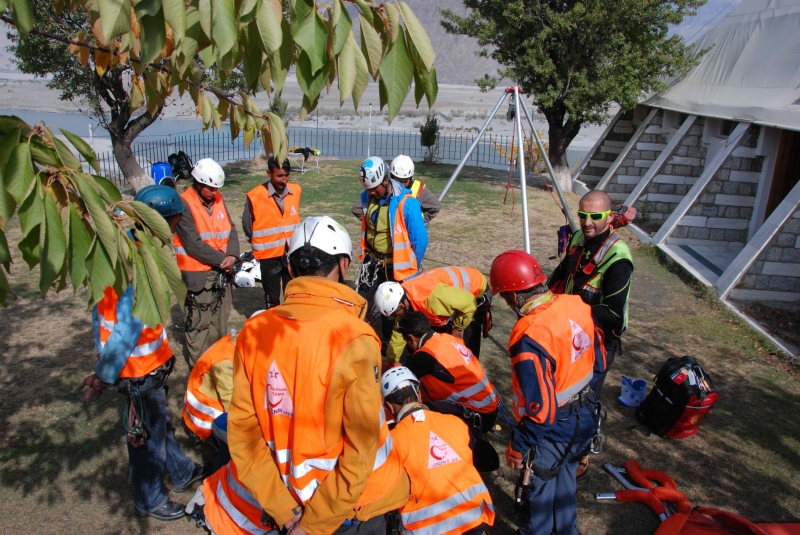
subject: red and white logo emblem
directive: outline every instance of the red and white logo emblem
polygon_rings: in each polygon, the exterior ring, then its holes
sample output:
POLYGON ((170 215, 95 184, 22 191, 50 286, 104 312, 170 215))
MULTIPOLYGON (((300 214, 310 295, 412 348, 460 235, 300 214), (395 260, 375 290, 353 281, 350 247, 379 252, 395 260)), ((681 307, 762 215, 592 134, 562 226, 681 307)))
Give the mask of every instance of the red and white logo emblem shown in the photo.
POLYGON ((292 206, 290 212, 290 216, 293 216, 297 214, 297 212, 295 206, 292 206))
POLYGON ((402 234, 402 229, 399 223, 398 223, 395 228, 394 230, 394 234, 402 234))
POLYGON ((572 333, 572 356, 571 360, 573 363, 577 361, 584 352, 592 346, 592 341, 588 334, 575 322, 569 319, 572 333))
POLYGON ((275 361, 273 361, 268 371, 267 378, 267 387, 265 395, 264 408, 267 408, 271 414, 293 417, 293 403, 289 393, 287 385, 275 361))
POLYGON ((444 465, 461 460, 457 453, 443 440, 431 431, 430 433, 429 450, 429 458, 428 467, 429 469, 444 465))
POLYGON ((469 349, 462 345, 455 342, 450 342, 453 346, 461 355, 467 365, 469 365, 471 361, 473 355, 469 349))

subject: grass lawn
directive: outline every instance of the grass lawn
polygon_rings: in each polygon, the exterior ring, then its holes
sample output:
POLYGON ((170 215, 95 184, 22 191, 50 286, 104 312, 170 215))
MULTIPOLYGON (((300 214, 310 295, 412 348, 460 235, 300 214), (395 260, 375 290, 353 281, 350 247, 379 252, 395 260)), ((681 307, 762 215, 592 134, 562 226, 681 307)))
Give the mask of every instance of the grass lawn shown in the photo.
MULTIPOLYGON (((652 534, 659 521, 642 505, 595 502, 594 493, 619 490, 619 485, 599 469, 605 461, 618 465, 631 458, 672 475, 693 504, 723 508, 755 521, 800 519, 800 390, 796 366, 782 357, 709 295, 663 264, 651 247, 643 246, 625 230, 620 233, 632 247, 635 263, 629 328, 604 389, 609 438, 605 453, 592 459, 592 476, 578 487, 579 527, 583 534, 652 534), (666 358, 688 354, 697 357, 714 379, 721 397, 697 436, 683 441, 670 441, 647 435, 630 410, 617 403, 621 375, 650 380, 666 358)), ((95 404, 80 404, 74 389, 94 365, 91 323, 84 290, 38 297, 37 273, 28 273, 17 250, 10 282, 18 297, 0 312, 0 450, 0 533, 79 533, 83 534, 162 533, 202 533, 185 521, 165 523, 135 518, 128 480, 124 434, 120 420, 122 397, 107 391, 95 404)), ((429 225, 430 245, 424 261, 425 268, 457 264, 474 266, 486 273, 498 252, 523 246, 519 190, 509 191, 506 206, 503 173, 468 167, 453 187, 438 217, 429 225)), ((344 224, 356 242, 361 226, 349 209, 362 190, 357 179, 358 161, 324 161, 321 174, 292 175, 303 188, 301 215, 330 215, 344 224)), ((532 250, 548 272, 555 267, 556 233, 564 218, 538 179, 529 192, 532 250)), ((495 303, 495 327, 484 343, 482 361, 506 400, 510 400, 510 371, 505 349, 515 317, 499 299, 495 303)), ((227 181, 223 193, 235 221, 239 221, 246 192, 265 179, 264 162, 227 167, 227 181)), ((511 496, 516 475, 505 467, 486 478, 499 513, 492 533, 510 534, 516 529, 511 496)), ((251 313, 264 306, 261 287, 235 290, 231 327, 238 328, 251 313)), ((171 411, 177 422, 188 369, 181 357, 169 382, 171 411)), ((435 192, 441 191, 453 166, 419 167, 418 174, 435 192)), ((181 311, 174 305, 169 334, 174 352, 181 355, 181 311)), ((210 453, 191 444, 180 429, 176 434, 188 453, 197 459, 210 453)), ((20 239, 16 221, 11 222, 10 243, 20 239)), ((171 498, 186 502, 190 493, 171 498)), ((578 197, 569 195, 574 210, 578 197)), ((506 446, 495 442, 499 452, 506 446)))

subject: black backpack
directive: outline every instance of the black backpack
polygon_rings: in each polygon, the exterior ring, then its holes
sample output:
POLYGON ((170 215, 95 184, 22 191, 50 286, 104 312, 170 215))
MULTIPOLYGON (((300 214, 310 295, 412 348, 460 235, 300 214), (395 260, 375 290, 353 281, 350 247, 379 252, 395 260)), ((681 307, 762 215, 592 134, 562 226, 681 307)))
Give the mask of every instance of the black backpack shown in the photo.
POLYGON ((698 428, 719 396, 708 373, 704 371, 695 358, 688 356, 677 358, 670 358, 661 368, 654 378, 654 385, 644 402, 637 408, 636 415, 640 422, 658 436, 672 438, 687 438, 696 434, 698 428))

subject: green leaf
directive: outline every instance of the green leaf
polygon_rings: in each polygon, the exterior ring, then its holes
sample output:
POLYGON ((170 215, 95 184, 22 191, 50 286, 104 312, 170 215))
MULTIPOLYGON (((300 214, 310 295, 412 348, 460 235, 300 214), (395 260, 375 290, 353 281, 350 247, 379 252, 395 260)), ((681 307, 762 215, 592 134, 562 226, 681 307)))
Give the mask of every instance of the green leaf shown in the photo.
POLYGON ((138 248, 133 250, 134 296, 134 306, 132 310, 132 314, 148 326, 155 326, 161 323, 161 319, 155 297, 148 281, 148 276, 144 261, 141 253, 138 248))
POLYGON ((109 257, 111 266, 117 263, 118 244, 117 243, 118 235, 116 226, 106 211, 100 196, 90 184, 88 179, 85 175, 75 174, 72 178, 88 210, 98 237, 101 241, 109 257))
POLYGON ((166 22, 167 22, 172 30, 175 42, 177 43, 184 37, 186 26, 186 20, 183 0, 162 0, 162 6, 166 22))
POLYGON ((236 23, 234 0, 214 0, 213 39, 218 51, 217 54, 218 58, 222 58, 237 47, 238 49, 238 33, 236 23))
POLYGON ((340 107, 344 101, 352 95, 353 89, 356 79, 357 74, 356 69, 356 52, 358 49, 350 33, 350 39, 347 40, 338 57, 338 87, 340 95, 340 107))
POLYGON ((86 259, 92 243, 92 238, 83 219, 79 214, 74 205, 70 203, 69 208, 69 213, 67 239, 67 266, 73 286, 76 289, 83 285, 87 275, 86 266, 86 259))
POLYGON ((334 29, 333 53, 336 57, 339 55, 352 35, 352 21, 348 12, 345 8, 341 0, 334 0, 333 9, 334 7, 334 19, 333 17, 334 29))
POLYGON ((311 74, 315 74, 321 69, 326 60, 327 31, 324 23, 318 12, 315 9, 312 14, 305 18, 301 23, 294 36, 294 39, 298 46, 303 50, 310 60, 311 74))
MULTIPOLYGON (((212 35, 213 19, 213 10, 211 0, 198 0, 198 9, 201 28, 207 38, 211 39, 212 35)), ((211 65, 206 63, 206 69, 211 65)))
POLYGON ((367 19, 368 25, 374 25, 374 16, 372 10, 370 6, 375 4, 366 2, 365 0, 355 0, 355 2, 358 6, 360 10, 360 17, 363 19, 367 19))
POLYGON ((162 272, 160 261, 156 247, 152 243, 146 232, 137 232, 137 237, 139 249, 144 265, 146 276, 146 281, 149 285, 152 296, 157 308, 159 319, 158 324, 163 323, 169 316, 169 294, 167 288, 163 285, 162 272))
POLYGON ((161 0, 138 0, 135 4, 135 12, 137 17, 146 16, 155 16, 162 8, 161 0))
POLYGON ((424 28, 406 2, 400 1, 399 4, 405 24, 411 43, 417 52, 424 68, 426 72, 430 72, 436 55, 434 51, 429 38, 424 28))
POLYGON ((355 62, 356 74, 353 86, 352 96, 355 109, 357 110, 362 96, 368 86, 369 80, 369 73, 367 61, 359 47, 355 45, 355 40, 351 33, 349 38, 354 46, 355 50, 355 62))
POLYGON ((43 196, 41 190, 41 184, 37 179, 30 187, 27 195, 22 201, 19 206, 18 213, 22 234, 25 237, 29 236, 42 221, 44 217, 44 205, 43 196))
POLYGON ((39 238, 40 240, 39 226, 37 225, 24 239, 19 242, 18 247, 22 254, 24 260, 30 269, 33 269, 39 262, 40 253, 39 238))
POLYGON ((418 108, 423 95, 425 95, 429 109, 434 105, 438 92, 438 85, 435 66, 433 67, 430 73, 426 73, 420 69, 415 69, 414 72, 415 94, 416 103, 418 108))
POLYGON ((103 293, 107 287, 114 287, 116 280, 116 276, 113 265, 109 256, 98 237, 96 236, 92 243, 86 258, 86 268, 88 272, 90 285, 89 306, 92 306, 103 298, 103 293))
POLYGON ((7 302, 6 298, 10 292, 10 288, 5 274, 1 268, 0 271, 0 305, 6 306, 7 302))
POLYGON ((253 92, 257 91, 263 62, 263 53, 260 44, 260 36, 257 28, 255 24, 250 24, 247 28, 247 43, 242 43, 245 51, 241 63, 248 89, 253 92))
POLYGON ((379 88, 379 106, 381 111, 385 107, 388 102, 388 94, 387 90, 386 85, 383 78, 380 78, 378 82, 379 88))
POLYGON ((100 22, 101 30, 107 42, 110 42, 114 37, 125 34, 131 31, 130 22, 130 17, 131 5, 130 0, 98 0, 100 15, 100 22))
POLYGON ((164 99, 163 95, 158 86, 159 82, 157 75, 151 72, 146 76, 144 81, 145 89, 146 105, 148 112, 154 117, 163 103, 164 99))
POLYGON ((301 122, 305 120, 306 117, 316 109, 319 101, 318 96, 315 100, 311 101, 307 95, 304 95, 299 113, 299 119, 301 122))
POLYGON ((22 132, 22 128, 12 128, 4 131, 7 132, 0 142, 0 169, 5 170, 6 167, 11 154, 14 149, 19 143, 22 132))
POLYGON ((7 269, 11 261, 11 257, 5 233, 1 227, 0 229, 0 264, 4 265, 7 269))
POLYGON ((291 34, 289 23, 284 17, 281 21, 282 37, 282 43, 280 49, 270 56, 270 69, 273 82, 278 93, 282 91, 290 67, 294 61, 295 57, 295 46, 291 34))
POLYGON ((327 82, 329 68, 329 64, 325 63, 319 71, 313 74, 310 60, 305 52, 301 52, 297 62, 297 67, 296 72, 298 84, 303 92, 308 98, 310 102, 316 101, 327 82))
POLYGON ((186 286, 182 279, 181 273, 178 267, 172 252, 172 245, 158 248, 158 252, 163 272, 167 279, 169 286, 176 298, 177 303, 182 305, 185 300, 187 292, 186 286))
MULTIPOLYGON (((139 19, 141 30, 140 36, 141 50, 140 58, 142 65, 147 65, 155 60, 160 54, 166 41, 166 30, 163 10, 159 10, 155 15, 142 15, 139 19)), ((138 12, 138 4, 137 5, 137 14, 138 12)))
POLYGON ((372 26, 363 17, 360 19, 361 35, 361 50, 368 63, 369 69, 374 81, 378 77, 383 51, 383 46, 379 37, 375 32, 372 26))
POLYGON ((95 153, 89 145, 80 137, 64 129, 59 128, 60 131, 90 165, 95 171, 100 172, 100 167, 95 153))
POLYGON ((28 192, 31 183, 34 177, 34 169, 31 160, 31 145, 28 143, 21 143, 14 148, 11 153, 4 171, 4 178, 6 190, 20 204, 28 192))
POLYGON ((66 247, 65 237, 63 231, 59 211, 52 196, 47 193, 44 197, 44 218, 40 230, 41 259, 40 266, 40 278, 39 289, 43 296, 45 295, 53 283, 59 276, 64 266, 66 247))
POLYGON ((299 28, 301 23, 308 17, 312 10, 315 10, 315 0, 291 0, 290 8, 291 24, 291 31, 293 35, 299 28))
POLYGON ((136 214, 147 227, 161 240, 164 245, 168 245, 172 244, 172 234, 168 223, 157 211, 143 203, 138 201, 130 201, 129 204, 136 214))
POLYGON ((386 2, 384 5, 386 14, 389 24, 389 31, 391 42, 395 41, 400 32, 400 17, 401 19, 400 11, 392 4, 386 2))
POLYGON ((45 144, 45 142, 38 136, 34 136, 30 138, 30 150, 31 156, 37 163, 57 168, 62 167, 62 163, 55 149, 45 144))
POLYGON ((113 204, 122 201, 122 196, 115 184, 103 176, 91 175, 97 184, 100 186, 99 193, 104 202, 108 204, 113 204))
POLYGON ((64 167, 66 167, 77 171, 81 171, 81 164, 65 143, 53 135, 53 134, 49 127, 46 130, 55 146, 56 151, 64 167))
POLYGON ((256 22, 264 52, 270 54, 276 51, 280 48, 282 41, 282 31, 281 27, 282 15, 280 0, 261 0, 256 13, 256 22))
POLYGON ((0 132, 7 133, 17 128, 23 129, 27 132, 31 131, 30 130, 30 126, 28 125, 18 117, 13 115, 0 115, 0 132))
POLYGON ((288 152, 288 138, 284 124, 281 118, 277 115, 269 111, 269 126, 270 136, 272 140, 273 148, 273 154, 278 161, 284 161, 288 152))
POLYGON ((18 31, 20 38, 25 38, 32 29, 33 27, 33 11, 28 0, 12 0, 10 3, 12 18, 18 31))
POLYGON ((15 212, 17 204, 13 197, 7 192, 4 186, 4 181, 2 175, 0 175, 0 229, 2 229, 10 220, 13 216, 15 212))
POLYGON ((202 109, 202 113, 203 133, 210 128, 212 121, 212 112, 213 104, 208 96, 204 96, 203 99, 202 109))
POLYGON ((386 93, 386 101, 389 107, 389 124, 399 111, 409 91, 413 79, 414 65, 407 48, 404 36, 402 32, 396 41, 390 44, 386 54, 380 66, 381 80, 385 85, 386 93))

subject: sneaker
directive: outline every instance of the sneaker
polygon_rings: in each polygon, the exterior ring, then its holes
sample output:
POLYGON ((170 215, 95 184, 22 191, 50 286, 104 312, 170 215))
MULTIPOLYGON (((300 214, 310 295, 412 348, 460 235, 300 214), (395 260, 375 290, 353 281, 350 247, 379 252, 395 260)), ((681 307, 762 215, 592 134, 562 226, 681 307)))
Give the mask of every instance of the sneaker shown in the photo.
POLYGON ((150 517, 163 521, 170 521, 180 519, 185 516, 185 505, 172 501, 167 501, 163 506, 153 511, 142 511, 135 507, 135 513, 137 516, 150 517))
POLYGON ((184 483, 180 485, 175 485, 172 490, 174 493, 182 493, 190 490, 193 484, 198 481, 203 479, 209 475, 213 469, 213 464, 209 462, 206 462, 201 464, 195 463, 194 468, 189 479, 184 483))

